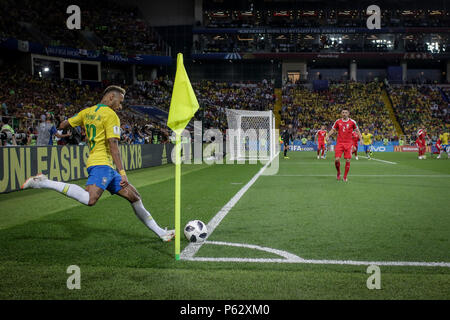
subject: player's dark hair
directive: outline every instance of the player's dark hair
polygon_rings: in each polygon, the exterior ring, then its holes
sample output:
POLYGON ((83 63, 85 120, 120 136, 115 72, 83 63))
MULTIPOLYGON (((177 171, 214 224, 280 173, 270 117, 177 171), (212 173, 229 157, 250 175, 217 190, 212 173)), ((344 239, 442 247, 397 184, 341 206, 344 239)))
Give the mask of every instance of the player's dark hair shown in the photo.
POLYGON ((342 110, 341 108, 341 112, 345 110, 349 112, 351 111, 347 108, 343 108, 342 110))
POLYGON ((111 92, 116 92, 120 93, 124 95, 126 94, 126 90, 122 88, 119 86, 112 85, 110 86, 109 86, 104 90, 103 95, 105 95, 111 92))

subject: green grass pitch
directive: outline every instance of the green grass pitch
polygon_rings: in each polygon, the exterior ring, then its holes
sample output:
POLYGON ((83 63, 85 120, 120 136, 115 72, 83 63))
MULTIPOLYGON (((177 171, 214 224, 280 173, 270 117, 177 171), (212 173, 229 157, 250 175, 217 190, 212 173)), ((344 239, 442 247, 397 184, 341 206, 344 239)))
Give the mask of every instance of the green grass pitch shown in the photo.
MULTIPOLYGON (((365 284, 369 276, 366 265, 267 262, 266 259, 285 259, 275 253, 244 247, 205 243, 193 258, 207 258, 211 261, 176 261, 174 257, 174 242, 163 243, 136 218, 128 202, 121 198, 105 193, 95 207, 86 207, 53 191, 43 190, 27 190, 0 195, 0 299, 276 299, 450 299, 450 266, 381 266, 381 290, 369 290, 365 284), (69 265, 78 265, 81 271, 81 290, 69 290, 66 286, 69 265), (219 261, 218 258, 239 258, 243 261, 219 261)), ((280 168, 275 176, 260 176, 228 213, 207 240, 275 249, 308 260, 401 262, 450 262, 450 213, 448 204, 450 184, 450 159, 417 160, 416 153, 377 153, 375 158, 387 161, 352 160, 348 183, 336 181, 332 152, 326 160, 318 160, 313 152, 289 152, 290 159, 280 158, 280 168)), ((188 220, 199 219, 208 223, 236 193, 251 180, 263 165, 182 165, 182 228, 188 220)), ((166 165, 129 172, 129 179, 140 191, 145 205, 159 224, 174 228, 174 166, 166 165)), ((181 242, 182 250, 189 244, 183 235, 181 242)), ((82 186, 86 181, 76 181, 82 186)))

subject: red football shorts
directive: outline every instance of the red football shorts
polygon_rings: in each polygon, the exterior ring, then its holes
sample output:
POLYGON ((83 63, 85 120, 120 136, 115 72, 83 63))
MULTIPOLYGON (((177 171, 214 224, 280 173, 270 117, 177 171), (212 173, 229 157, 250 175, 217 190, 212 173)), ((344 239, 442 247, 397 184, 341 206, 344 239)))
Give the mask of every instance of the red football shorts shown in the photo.
POLYGON ((352 153, 353 143, 338 143, 335 148, 335 158, 339 158, 343 155, 341 154, 344 153, 344 159, 351 159, 352 157, 352 153))
POLYGON ((424 155, 426 152, 426 146, 419 146, 419 150, 418 151, 419 155, 424 155))
POLYGON ((318 150, 322 150, 325 149, 325 144, 324 143, 320 143, 319 141, 318 146, 318 150))

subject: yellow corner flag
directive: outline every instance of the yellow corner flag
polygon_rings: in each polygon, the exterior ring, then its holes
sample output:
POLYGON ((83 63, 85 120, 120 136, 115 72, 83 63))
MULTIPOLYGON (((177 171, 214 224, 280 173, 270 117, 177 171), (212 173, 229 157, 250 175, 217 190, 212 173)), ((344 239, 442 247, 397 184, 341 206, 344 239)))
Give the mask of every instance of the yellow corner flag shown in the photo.
POLYGON ((176 137, 175 186, 175 259, 180 260, 180 239, 181 237, 180 222, 181 185, 181 134, 195 113, 199 109, 199 105, 191 85, 183 63, 183 55, 178 52, 177 59, 177 66, 171 101, 167 125, 176 133, 176 137))
POLYGON ((199 108, 199 105, 183 64, 183 55, 178 52, 177 59, 177 67, 169 113, 167 125, 178 135, 184 130, 186 126, 199 108))

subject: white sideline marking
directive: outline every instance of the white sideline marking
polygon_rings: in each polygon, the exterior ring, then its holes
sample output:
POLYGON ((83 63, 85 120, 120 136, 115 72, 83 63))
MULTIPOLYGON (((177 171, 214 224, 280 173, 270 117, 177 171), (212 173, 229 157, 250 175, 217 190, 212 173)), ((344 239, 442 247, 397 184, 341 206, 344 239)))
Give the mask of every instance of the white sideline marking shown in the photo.
MULTIPOLYGON (((357 175, 359 174, 353 175, 351 174, 348 176, 353 177, 424 177, 445 178, 450 178, 450 175, 408 175, 410 174, 404 175, 383 175, 385 174, 377 175, 357 175)), ((336 174, 326 175, 309 175, 297 174, 299 175, 294 174, 290 175, 288 174, 282 175, 284 174, 276 174, 278 175, 273 175, 270 177, 277 177, 275 176, 282 177, 336 177, 336 174)))
MULTIPOLYGON (((397 164, 399 163, 383 160, 379 159, 371 158, 371 160, 379 161, 384 163, 393 164, 397 164)), ((363 158, 369 159, 369 158, 365 156, 360 156, 363 158)))
MULTIPOLYGON (((221 257, 223 258, 201 257, 184 257, 183 260, 193 261, 214 262, 236 262, 269 263, 292 263, 315 264, 347 265, 368 265, 391 266, 408 266, 431 267, 445 267, 450 268, 450 263, 446 262, 419 262, 397 261, 366 261, 344 260, 327 260, 305 259, 285 251, 254 245, 244 244, 213 241, 206 241, 202 244, 222 245, 254 249, 280 255, 284 259, 268 258, 229 258, 221 257)), ((198 244, 196 246, 200 247, 202 245, 198 244)))
MULTIPOLYGON (((274 157, 274 158, 267 162, 264 167, 259 170, 247 184, 241 188, 225 206, 210 220, 206 226, 208 231, 208 235, 209 237, 217 226, 234 206, 246 192, 256 181, 261 175, 264 171, 279 154, 279 151, 274 157)), ((180 253, 180 259, 184 259, 191 258, 196 254, 203 244, 197 244, 191 243, 180 253)))

